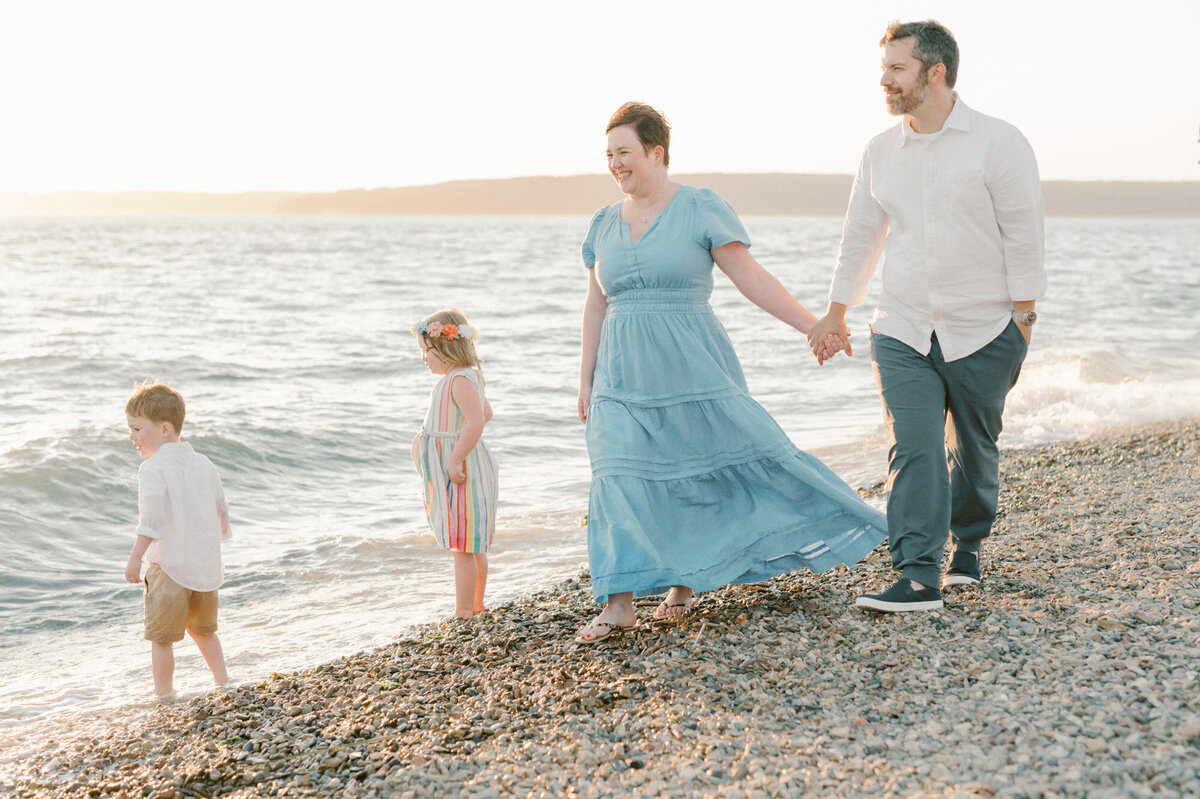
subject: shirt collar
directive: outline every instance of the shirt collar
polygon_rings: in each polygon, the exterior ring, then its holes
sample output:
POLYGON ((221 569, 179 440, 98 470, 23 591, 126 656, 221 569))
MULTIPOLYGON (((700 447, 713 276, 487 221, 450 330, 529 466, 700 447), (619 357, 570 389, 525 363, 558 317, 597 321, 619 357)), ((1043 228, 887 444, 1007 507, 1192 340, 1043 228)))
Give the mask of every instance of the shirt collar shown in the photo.
POLYGON ((184 454, 192 452, 192 446, 187 442, 166 442, 160 445, 155 454, 161 453, 168 454, 177 453, 184 454))
MULTIPOLYGON (((970 110, 955 91, 953 95, 955 101, 951 111, 938 134, 950 129, 964 131, 970 131, 970 110)), ((909 142, 914 140, 919 134, 914 131, 906 118, 902 118, 900 124, 903 136, 900 146, 904 146, 909 142)))

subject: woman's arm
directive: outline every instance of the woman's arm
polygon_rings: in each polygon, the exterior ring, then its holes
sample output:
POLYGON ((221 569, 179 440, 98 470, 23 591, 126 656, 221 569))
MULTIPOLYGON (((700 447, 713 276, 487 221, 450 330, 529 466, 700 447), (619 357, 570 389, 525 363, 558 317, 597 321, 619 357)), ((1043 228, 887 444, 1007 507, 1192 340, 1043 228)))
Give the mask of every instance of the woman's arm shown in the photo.
POLYGON ((779 280, 759 264, 743 243, 734 241, 711 251, 718 267, 727 275, 742 294, 754 304, 802 333, 807 334, 817 322, 817 318, 795 299, 786 289, 779 280))
MULTIPOLYGON (((743 243, 734 241, 712 250, 714 260, 718 266, 731 280, 741 293, 756 305, 782 321, 808 336, 819 320, 793 297, 777 278, 760 265, 743 243)), ((814 350, 820 364, 842 348, 842 340, 835 335, 826 338, 820 351, 814 350)))
POLYGON ((465 420, 451 452, 448 469, 450 480, 458 485, 466 479, 465 461, 470 452, 479 442, 486 422, 484 409, 480 394, 475 385, 467 377, 461 375, 451 378, 451 393, 453 400, 463 414, 465 420))
POLYGON ((593 374, 597 360, 601 330, 607 308, 607 298, 600 286, 595 275, 595 266, 588 270, 588 289, 583 316, 581 342, 580 386, 577 409, 578 417, 581 422, 586 422, 591 396, 593 374))

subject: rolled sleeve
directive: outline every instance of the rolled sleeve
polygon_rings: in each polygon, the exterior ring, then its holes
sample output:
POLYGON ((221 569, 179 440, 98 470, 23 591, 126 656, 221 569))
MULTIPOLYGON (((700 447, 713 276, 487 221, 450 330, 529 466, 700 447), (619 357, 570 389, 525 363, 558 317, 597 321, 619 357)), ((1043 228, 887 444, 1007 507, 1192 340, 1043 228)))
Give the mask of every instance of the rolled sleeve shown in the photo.
POLYGON ((1035 156, 1029 142, 1014 128, 1010 134, 997 143, 990 171, 989 188, 1001 237, 1008 290, 1012 301, 1037 300, 1045 294, 1047 283, 1044 266, 1044 207, 1042 190, 1035 156))
POLYGON ((138 524, 136 534, 157 540, 161 535, 166 520, 167 506, 167 485, 161 474, 155 468, 148 468, 150 461, 145 461, 139 470, 138 483, 138 524))
POLYGON ((860 303, 866 298, 872 276, 883 250, 888 228, 887 214, 872 193, 870 156, 869 149, 863 156, 854 180, 829 296, 830 301, 849 306, 860 303))

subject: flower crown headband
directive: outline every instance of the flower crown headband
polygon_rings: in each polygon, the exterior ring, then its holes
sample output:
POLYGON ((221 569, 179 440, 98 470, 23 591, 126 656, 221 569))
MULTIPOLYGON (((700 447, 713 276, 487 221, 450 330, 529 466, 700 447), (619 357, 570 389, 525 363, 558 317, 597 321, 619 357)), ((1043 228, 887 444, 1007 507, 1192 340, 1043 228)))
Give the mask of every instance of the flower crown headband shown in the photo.
POLYGON ((476 339, 476 330, 468 324, 444 324, 439 322, 423 320, 414 324, 412 329, 416 334, 430 338, 443 338, 447 340, 476 339))

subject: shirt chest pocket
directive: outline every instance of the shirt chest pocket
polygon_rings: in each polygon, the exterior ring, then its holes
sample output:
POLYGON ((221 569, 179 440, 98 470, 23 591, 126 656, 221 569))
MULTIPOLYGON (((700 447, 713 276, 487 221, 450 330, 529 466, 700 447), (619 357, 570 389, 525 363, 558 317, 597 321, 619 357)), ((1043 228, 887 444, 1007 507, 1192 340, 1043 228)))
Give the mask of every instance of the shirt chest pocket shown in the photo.
POLYGON ((981 170, 952 170, 942 173, 936 183, 940 202, 948 211, 959 210, 991 211, 991 197, 981 170))

